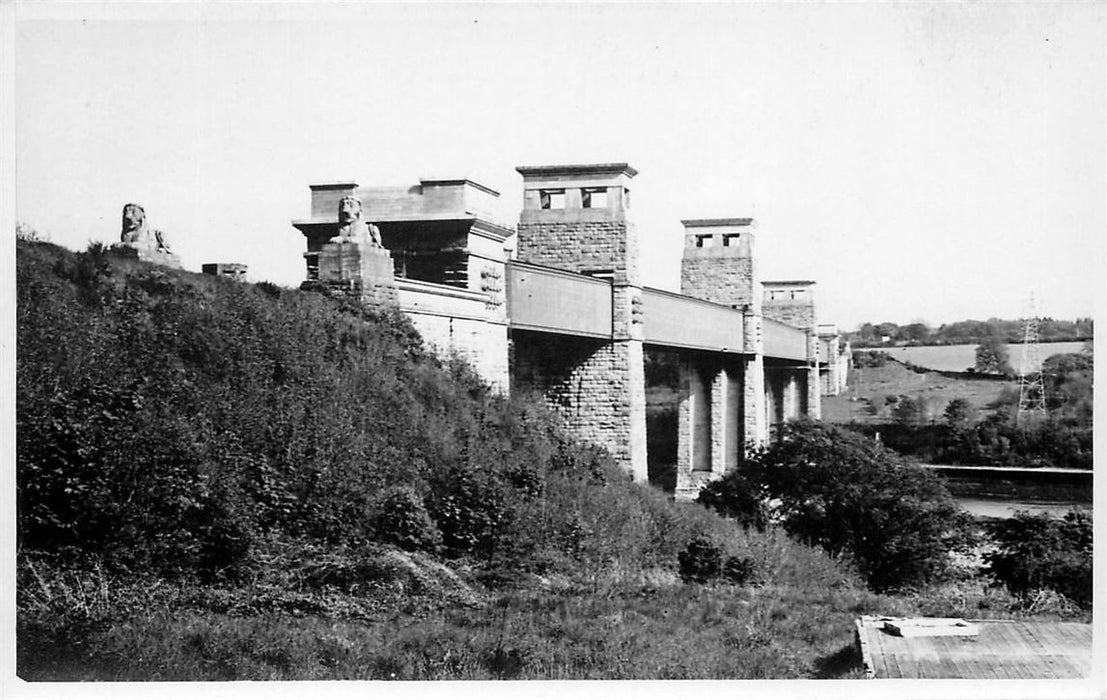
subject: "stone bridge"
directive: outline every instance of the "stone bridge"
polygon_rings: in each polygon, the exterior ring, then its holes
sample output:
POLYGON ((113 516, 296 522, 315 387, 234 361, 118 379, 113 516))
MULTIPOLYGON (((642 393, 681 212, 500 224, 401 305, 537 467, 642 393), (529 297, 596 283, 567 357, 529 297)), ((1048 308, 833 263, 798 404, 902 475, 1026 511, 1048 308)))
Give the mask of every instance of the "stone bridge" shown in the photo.
POLYGON ((640 244, 631 215, 629 183, 637 172, 624 162, 603 164, 521 167, 525 205, 514 229, 494 220, 495 191, 467 179, 424 179, 409 188, 360 188, 353 182, 312 185, 311 218, 292 222, 307 239, 305 286, 325 285, 372 303, 397 303, 436 351, 466 357, 486 380, 503 391, 539 391, 579 438, 605 446, 636 480, 647 481, 645 353, 664 351, 679 356, 676 497, 693 498, 703 484, 737 465, 747 445, 766 442, 775 426, 802 415, 819 417, 820 394, 837 394, 844 385, 850 352, 833 327, 816 324, 813 281, 761 282, 754 255, 755 223, 747 218, 684 220, 681 294, 646 287, 641 282, 640 244), (360 206, 360 216, 373 235, 339 236, 352 224, 336 215, 360 206))

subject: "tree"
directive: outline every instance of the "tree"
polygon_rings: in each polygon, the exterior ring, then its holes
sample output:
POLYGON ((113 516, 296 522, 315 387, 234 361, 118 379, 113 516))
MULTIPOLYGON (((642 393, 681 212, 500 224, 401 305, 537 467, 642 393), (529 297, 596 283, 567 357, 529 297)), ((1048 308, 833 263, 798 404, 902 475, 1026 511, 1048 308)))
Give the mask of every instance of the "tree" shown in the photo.
POLYGON ((1090 607, 1092 599, 1092 516, 1085 511, 1072 510, 1059 520, 1047 514, 1034 515, 1024 511, 1016 513, 1013 518, 997 522, 990 528, 997 546, 995 550, 985 555, 986 571, 998 581, 1006 585, 1014 595, 1025 596, 1041 589, 1052 589, 1082 606, 1090 607))
POLYGON ((1009 355, 1002 339, 996 336, 992 336, 982 341, 975 350, 976 359, 974 368, 977 372, 994 374, 1011 375, 1013 371, 1009 363, 1009 355))
POLYGON ((902 329, 902 334, 905 340, 916 343, 922 343, 929 339, 932 332, 928 325, 923 322, 913 322, 902 329))
POLYGON ((1041 368, 1049 409, 1055 417, 1071 422, 1076 425, 1091 426, 1093 410, 1093 387, 1094 359, 1091 354, 1072 353, 1052 355, 1044 361, 1041 368))
POLYGON ((892 415, 896 422, 906 426, 919 426, 926 423, 928 415, 928 409, 927 400, 921 396, 913 398, 905 395, 900 397, 892 411, 892 415))
POLYGON ((948 425, 955 428, 962 428, 966 427, 974 422, 976 415, 976 411, 972 404, 967 400, 963 398, 956 398, 948 403, 944 412, 944 418, 948 425))
MULTIPOLYGON (((771 516, 795 537, 808 544, 820 546, 832 555, 848 557, 874 590, 885 590, 938 578, 948 570, 951 551, 964 551, 972 544, 972 518, 958 506, 940 478, 861 434, 827 425, 802 420, 783 426, 779 440, 752 453, 741 468, 706 486, 697 500, 727 515, 735 510, 768 508, 771 516)), ((748 518, 755 522, 761 517, 755 509, 748 518)))

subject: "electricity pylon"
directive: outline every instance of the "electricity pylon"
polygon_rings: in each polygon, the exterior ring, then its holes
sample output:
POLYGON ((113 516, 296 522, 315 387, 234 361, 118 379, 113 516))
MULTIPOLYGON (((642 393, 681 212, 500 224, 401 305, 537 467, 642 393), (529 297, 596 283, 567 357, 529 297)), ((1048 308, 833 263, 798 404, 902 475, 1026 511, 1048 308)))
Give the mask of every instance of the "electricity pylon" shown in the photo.
POLYGON ((1039 340, 1039 320, 1036 311, 1033 293, 1030 298, 1030 312, 1024 323, 1024 336, 1022 346, 1022 355, 1019 370, 1019 400, 1015 422, 1020 426, 1025 426, 1028 421, 1035 417, 1043 417, 1047 414, 1039 340))

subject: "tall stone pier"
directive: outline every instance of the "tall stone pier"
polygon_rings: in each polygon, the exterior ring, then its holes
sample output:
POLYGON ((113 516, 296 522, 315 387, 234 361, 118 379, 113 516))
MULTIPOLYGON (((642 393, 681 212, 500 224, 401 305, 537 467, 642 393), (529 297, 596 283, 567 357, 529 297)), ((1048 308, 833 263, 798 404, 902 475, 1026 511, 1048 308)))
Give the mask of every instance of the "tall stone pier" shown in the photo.
POLYGON ((516 332, 512 339, 512 380, 519 385, 541 391, 548 403, 561 413, 570 429, 580 438, 606 447, 636 481, 647 482, 645 391, 638 236, 629 214, 629 183, 637 171, 625 163, 518 167, 523 178, 524 204, 517 230, 517 259, 612 281, 612 338, 608 341, 516 332))
POLYGON ((815 281, 808 280, 762 281, 763 295, 762 309, 765 317, 805 331, 806 339, 806 360, 802 366, 778 366, 768 379, 780 385, 775 387, 776 397, 772 397, 776 411, 776 420, 770 421, 777 424, 803 416, 819 419, 821 415, 821 384, 819 358, 820 341, 817 322, 814 294, 815 281), (775 405, 776 400, 782 401, 780 405, 775 405))
POLYGON ((753 250, 753 220, 748 218, 683 220, 685 243, 682 259, 681 294, 729 306, 742 311, 743 345, 741 355, 723 354, 683 353, 680 365, 676 498, 692 499, 705 484, 737 466, 747 445, 763 443, 767 437, 763 376, 764 372, 760 317, 761 296, 753 250))

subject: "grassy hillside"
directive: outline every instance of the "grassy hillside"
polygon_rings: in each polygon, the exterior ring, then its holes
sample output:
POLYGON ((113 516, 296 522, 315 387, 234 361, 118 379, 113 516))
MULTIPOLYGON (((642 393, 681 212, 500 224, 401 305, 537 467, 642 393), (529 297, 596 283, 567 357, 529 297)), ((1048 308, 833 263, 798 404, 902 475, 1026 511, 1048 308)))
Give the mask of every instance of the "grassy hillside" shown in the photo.
POLYGON ((897 361, 889 361, 884 365, 850 369, 847 390, 842 395, 822 397, 822 420, 837 423, 875 423, 891 421, 894 404, 888 402, 888 397, 908 396, 924 402, 927 419, 939 420, 951 400, 962 398, 978 411, 986 413, 993 404, 1004 398, 1004 392, 1018 391, 1018 384, 1014 381, 990 377, 970 378, 962 374, 931 371, 917 371, 897 361))
POLYGON ((538 400, 493 395, 463 363, 440 361, 422 350, 418 335, 400 314, 372 312, 322 295, 197 275, 115 258, 96 248, 79 255, 45 243, 17 244, 18 673, 26 679, 571 678, 796 677, 855 675, 851 622, 858 614, 932 612, 981 616, 1009 614, 1011 598, 978 585, 898 598, 867 593, 849 567, 774 531, 748 532, 696 505, 679 506, 615 470, 605 452, 573 442, 538 400), (702 585, 681 580, 678 557, 695 540, 708 540, 743 565, 741 578, 702 585))

